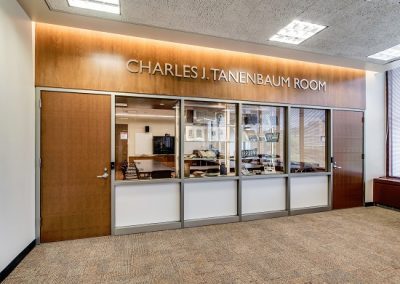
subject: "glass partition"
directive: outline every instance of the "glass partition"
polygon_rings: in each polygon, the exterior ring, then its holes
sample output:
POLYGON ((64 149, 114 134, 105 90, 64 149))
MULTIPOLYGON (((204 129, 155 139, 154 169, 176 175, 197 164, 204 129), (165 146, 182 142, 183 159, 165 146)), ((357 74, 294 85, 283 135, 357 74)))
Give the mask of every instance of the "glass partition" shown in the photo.
POLYGON ((326 131, 326 110, 309 109, 299 108, 292 108, 290 114, 290 154, 291 156, 290 169, 292 173, 303 172, 323 172, 327 170, 326 153, 327 146, 326 131))
MULTIPOLYGON (((116 180, 125 180, 178 178, 180 161, 179 150, 180 100, 172 99, 161 99, 117 96, 115 104, 115 158, 116 180)), ((182 175, 186 178, 195 178, 237 175, 236 162, 237 119, 236 104, 228 103, 185 100, 183 123, 183 163, 182 175)), ((258 175, 281 174, 287 172, 285 168, 285 144, 286 138, 285 117, 286 107, 280 107, 245 104, 242 107, 240 130, 241 144, 238 148, 241 152, 240 170, 243 176, 258 175)), ((291 173, 304 172, 323 172, 327 170, 326 110, 299 108, 291 108, 289 123, 290 131, 289 143, 291 160, 290 169, 291 173)))
POLYGON ((211 102, 185 101, 184 114, 185 112, 184 129, 184 176, 187 178, 235 175, 236 171, 235 167, 236 155, 236 105, 232 104, 211 102))
POLYGON ((161 179, 178 177, 179 169, 179 102, 179 100, 142 98, 117 96, 115 104, 115 158, 116 180, 161 179))
POLYGON ((281 173, 285 172, 284 162, 285 144, 285 109, 282 107, 276 107, 252 105, 243 105, 242 110, 242 134, 241 157, 242 155, 241 171, 243 175, 263 175, 281 173))

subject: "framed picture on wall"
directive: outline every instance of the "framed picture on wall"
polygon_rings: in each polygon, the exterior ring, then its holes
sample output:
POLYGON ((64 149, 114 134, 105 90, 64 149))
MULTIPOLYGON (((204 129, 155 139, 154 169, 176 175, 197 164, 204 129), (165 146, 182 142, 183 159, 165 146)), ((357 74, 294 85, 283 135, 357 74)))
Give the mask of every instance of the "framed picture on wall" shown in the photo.
POLYGON ((195 141, 195 135, 194 131, 193 126, 186 126, 185 133, 185 140, 188 141, 195 141))
POLYGON ((194 127, 195 137, 195 141, 205 141, 205 131, 204 127, 196 126, 194 127))
POLYGON ((205 141, 205 132, 204 127, 198 126, 186 126, 185 133, 185 140, 188 141, 205 141))

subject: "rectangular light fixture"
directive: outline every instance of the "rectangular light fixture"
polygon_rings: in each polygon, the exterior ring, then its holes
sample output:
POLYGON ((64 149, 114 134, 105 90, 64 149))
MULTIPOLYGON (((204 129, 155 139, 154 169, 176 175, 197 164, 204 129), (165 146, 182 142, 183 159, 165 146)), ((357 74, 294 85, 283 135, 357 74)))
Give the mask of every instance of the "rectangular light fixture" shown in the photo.
POLYGON ((279 31, 268 40, 272 41, 283 42, 283 43, 294 44, 296 45, 313 36, 327 27, 322 25, 314 24, 307 22, 294 20, 279 31))
POLYGON ((400 44, 379 52, 369 56, 367 57, 370 58, 383 61, 387 61, 395 59, 400 57, 400 44))
POLYGON ((119 0, 67 0, 69 5, 69 6, 74 7, 92 10, 110 13, 116 14, 120 14, 120 5, 119 0))

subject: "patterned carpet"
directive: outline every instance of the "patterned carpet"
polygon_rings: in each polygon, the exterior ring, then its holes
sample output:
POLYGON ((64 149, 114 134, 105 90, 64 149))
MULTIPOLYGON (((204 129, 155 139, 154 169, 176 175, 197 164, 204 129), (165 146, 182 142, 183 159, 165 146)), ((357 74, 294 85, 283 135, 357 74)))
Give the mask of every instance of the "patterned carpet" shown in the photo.
POLYGON ((36 247, 23 261, 6 280, 5 283, 400 283, 400 212, 375 207, 331 211, 320 213, 256 221, 132 235, 95 238, 44 244, 36 247))

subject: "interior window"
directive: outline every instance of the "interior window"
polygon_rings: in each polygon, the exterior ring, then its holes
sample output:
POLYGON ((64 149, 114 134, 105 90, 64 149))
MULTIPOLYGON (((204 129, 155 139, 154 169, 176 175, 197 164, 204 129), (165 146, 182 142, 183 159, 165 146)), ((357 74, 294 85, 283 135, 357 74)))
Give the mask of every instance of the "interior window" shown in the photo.
POLYGON ((236 149, 236 105, 234 104, 209 102, 185 101, 185 106, 184 111, 185 115, 184 158, 184 176, 190 178, 235 175, 236 149))
POLYGON ((291 172, 319 172, 326 171, 326 151, 327 147, 326 130, 326 111, 324 110, 299 108, 292 108, 290 114, 290 131, 291 135, 290 140, 290 149, 291 159, 290 168, 291 172))
POLYGON ((116 96, 115 119, 116 123, 115 128, 115 145, 116 179, 120 180, 155 179, 175 178, 178 177, 179 155, 179 141, 178 137, 179 131, 179 100, 161 99, 140 98, 116 96))
POLYGON ((269 174, 284 173, 285 129, 285 109, 282 107, 275 107, 251 105, 244 105, 242 109, 242 138, 241 153, 242 159, 241 170, 243 175, 258 175, 269 174))

